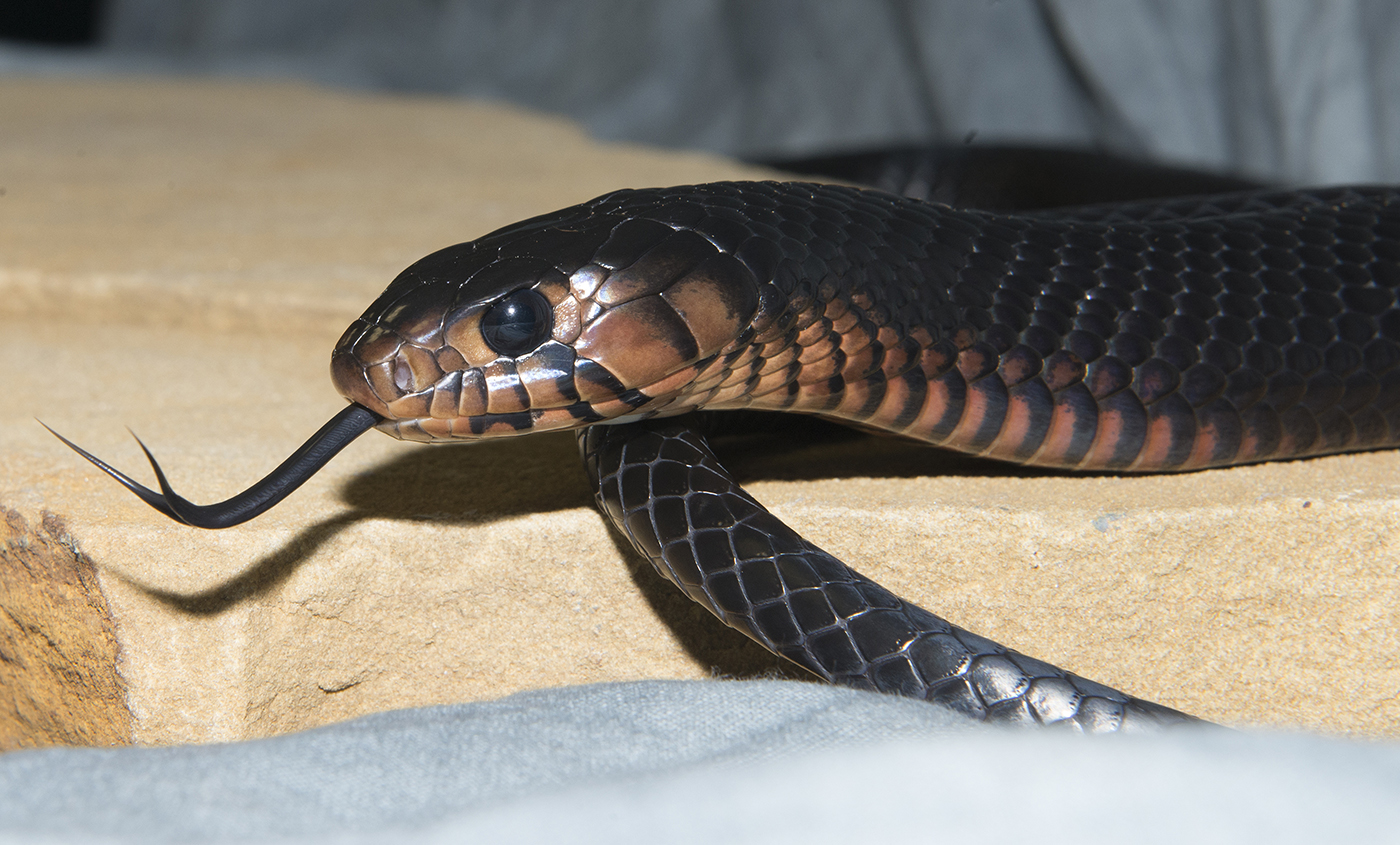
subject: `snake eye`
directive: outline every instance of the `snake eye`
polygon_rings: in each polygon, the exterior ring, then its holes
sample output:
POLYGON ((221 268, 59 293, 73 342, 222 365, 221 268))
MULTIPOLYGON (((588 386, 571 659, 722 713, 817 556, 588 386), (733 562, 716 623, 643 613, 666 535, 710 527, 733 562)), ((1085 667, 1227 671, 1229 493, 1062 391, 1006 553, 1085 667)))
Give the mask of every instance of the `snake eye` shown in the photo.
POLYGON ((518 357, 534 350, 552 333, 552 309, 544 296, 532 289, 521 289, 512 293, 496 303, 483 315, 480 325, 481 334, 486 344, 494 351, 503 356, 518 357))

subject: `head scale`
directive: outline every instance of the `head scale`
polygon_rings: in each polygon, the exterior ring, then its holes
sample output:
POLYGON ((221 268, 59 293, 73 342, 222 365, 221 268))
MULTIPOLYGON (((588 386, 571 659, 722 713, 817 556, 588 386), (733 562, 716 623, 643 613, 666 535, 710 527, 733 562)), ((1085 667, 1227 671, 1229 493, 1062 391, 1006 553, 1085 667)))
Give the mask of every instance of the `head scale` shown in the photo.
POLYGON ((533 431, 574 428, 600 421, 685 412, 702 402, 707 374, 741 343, 758 306, 758 282, 748 267, 707 238, 676 222, 684 209, 626 201, 645 192, 623 192, 503 229, 474 241, 435 252, 407 268, 344 334, 332 355, 332 379, 341 394, 384 418, 378 428, 402 439, 429 441, 485 438, 533 431))

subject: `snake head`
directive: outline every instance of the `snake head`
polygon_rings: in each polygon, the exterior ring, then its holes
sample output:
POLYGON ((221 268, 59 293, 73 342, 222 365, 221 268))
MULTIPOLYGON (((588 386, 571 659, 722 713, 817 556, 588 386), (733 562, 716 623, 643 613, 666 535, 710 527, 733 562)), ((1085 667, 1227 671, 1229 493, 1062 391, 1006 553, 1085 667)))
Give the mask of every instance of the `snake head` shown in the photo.
POLYGON ((680 221, 695 214, 691 206, 616 208, 639 192, 621 192, 435 252, 405 269, 341 338, 332 356, 332 379, 343 396, 383 417, 378 428, 401 439, 425 441, 470 440, 682 412, 694 407, 723 382, 726 358, 746 343, 759 302, 757 278, 747 265, 680 221))

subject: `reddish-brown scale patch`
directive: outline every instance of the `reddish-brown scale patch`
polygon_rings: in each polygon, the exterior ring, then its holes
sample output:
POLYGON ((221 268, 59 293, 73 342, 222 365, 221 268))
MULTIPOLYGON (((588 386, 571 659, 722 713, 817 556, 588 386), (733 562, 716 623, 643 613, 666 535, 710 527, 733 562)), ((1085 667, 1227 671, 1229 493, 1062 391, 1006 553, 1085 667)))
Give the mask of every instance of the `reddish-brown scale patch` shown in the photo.
POLYGON ((495 359, 498 355, 487 346, 480 332, 480 322, 483 310, 479 308, 450 319, 444 329, 443 335, 447 344, 458 350, 468 364, 472 366, 481 366, 495 359))
POLYGON ((365 370, 353 356, 346 352, 337 352, 332 356, 331 367, 332 381, 338 391, 346 398, 369 409, 382 416, 386 409, 382 401, 372 389, 365 370))
POLYGON ((574 347, 579 357, 590 359, 604 365, 625 387, 640 387, 687 364, 698 355, 697 345, 686 324, 660 296, 649 296, 623 304, 610 310, 586 325, 574 347))
POLYGON ((452 438, 457 429, 454 416, 448 418, 422 418, 413 420, 413 429, 419 435, 418 439, 446 440, 452 438))
POLYGON ((430 416, 436 419, 450 419, 457 416, 458 392, 456 383, 459 376, 454 376, 442 380, 433 390, 429 410, 430 416))
POLYGON ((462 355, 455 349, 449 346, 438 350, 436 357, 437 364, 443 372, 449 372, 466 368, 466 362, 462 355))
POLYGON ((1011 459, 1017 452, 1022 450, 1033 428, 1033 412, 1029 402, 1025 396, 1012 395, 1008 401, 1006 412, 1000 431, 983 454, 989 457, 1001 459, 1011 459))
POLYGON ((646 395, 654 397, 666 397, 688 387, 698 390, 706 389, 696 383, 696 371, 686 368, 679 371, 650 385, 645 386, 642 390, 646 395))
POLYGON ((628 267, 613 272, 592 296, 594 300, 608 306, 614 306, 663 291, 702 260, 713 255, 715 250, 712 244, 701 236, 691 232, 682 231, 667 237, 646 252, 628 267))
POLYGON ((1089 453, 1085 468, 1125 469, 1136 459, 1141 450, 1146 432, 1147 422, 1145 409, 1132 391, 1124 390, 1099 401, 1100 415, 1099 435, 1089 453))
POLYGON ((907 339, 902 342, 892 345, 885 345, 885 352, 881 365, 881 370, 887 379, 894 379, 909 370, 913 365, 919 350, 907 339))
POLYGON ((570 276, 569 283, 572 291, 579 300, 591 300, 599 287, 608 277, 610 271, 598 264, 588 264, 581 267, 570 276))
POLYGON ((757 397, 752 395, 750 390, 743 384, 721 386, 714 390, 707 404, 711 409, 740 408, 761 405, 757 397))
POLYGON ((501 421, 492 421, 483 428, 482 435, 487 437, 510 436, 520 434, 519 430, 511 423, 503 420, 501 421))
POLYGON ((787 370, 802 352, 799 347, 789 347, 775 353, 770 357, 764 358, 759 369, 760 375, 767 375, 773 372, 787 370))
POLYGON ((1003 429, 992 445, 998 455, 1018 463, 1023 463, 1031 459, 1039 450, 1048 434, 1053 415, 1054 398, 1041 379, 1033 378, 1008 388, 1007 418, 1002 423, 1003 429))
POLYGON ((574 300, 568 279, 556 270, 551 270, 536 283, 535 288, 546 300, 552 306, 557 306, 564 302, 574 300))
MULTIPOLYGON (((411 384, 399 384, 400 388, 409 391, 421 390, 434 383, 443 375, 443 371, 439 368, 434 354, 423 348, 415 345, 403 345, 398 358, 408 367, 408 373, 411 377, 411 384)), ((405 376, 402 371, 396 369, 395 374, 396 379, 401 379, 405 376)))
POLYGON ((878 407, 868 420, 870 424, 886 430, 899 430, 900 423, 912 413, 915 405, 924 399, 924 391, 916 393, 905 378, 886 380, 884 395, 878 407))
POLYGON ((628 403, 616 398, 613 398, 590 403, 591 408, 602 417, 606 419, 611 419, 636 413, 641 409, 634 408, 628 403))
POLYGON ((956 328, 950 333, 949 338, 956 348, 960 350, 967 349, 977 342, 978 334, 974 328, 964 325, 956 328))
POLYGON ((833 410, 839 417, 874 424, 866 410, 877 394, 884 395, 887 386, 882 380, 880 382, 863 382, 856 384, 847 384, 840 397, 840 401, 833 410))
POLYGON ((942 375, 927 382, 927 390, 918 414, 905 430, 904 434, 935 443, 943 443, 961 418, 965 408, 966 385, 957 369, 950 369, 942 375))
POLYGON ((576 418, 568 409, 548 409, 538 412, 535 426, 535 430, 560 430, 580 427, 585 424, 576 418))
POLYGON ((758 305, 749 271, 736 259, 728 255, 713 255, 661 293, 661 297, 676 313, 686 325, 698 348, 697 355, 702 356, 713 354, 729 346, 752 317, 758 305))
POLYGON ((491 414, 503 414, 523 411, 528 408, 528 396, 521 382, 513 361, 497 360, 481 368, 486 381, 487 399, 487 412, 491 414))
POLYGON ((1110 466, 1121 440, 1125 434, 1125 421, 1122 412, 1100 409, 1096 435, 1085 462, 1087 467, 1100 468, 1110 466))
POLYGON ((387 404, 399 396, 400 392, 394 383, 392 362, 384 362, 365 367, 364 372, 370 387, 380 403, 387 404))
POLYGON ((846 363, 841 373, 848 383, 856 383, 864 380, 880 369, 884 349, 878 344, 870 343, 853 352, 843 347, 843 351, 846 355, 846 363))
POLYGON ((919 354, 919 367, 929 380, 939 378, 956 365, 958 357, 956 349, 950 344, 937 344, 921 350, 919 354))
POLYGON ((390 416, 399 419, 425 418, 429 416, 430 399, 433 391, 429 390, 425 393, 421 393, 403 396, 386 404, 390 416))
POLYGON ((809 384, 801 384, 799 390, 798 407, 813 411, 834 409, 839 403, 844 394, 852 392, 848 386, 844 384, 838 379, 829 379, 809 384))
POLYGON ((1131 471, 1147 471, 1164 468, 1175 445, 1173 424, 1164 414, 1149 414, 1146 432, 1142 447, 1137 457, 1128 468, 1131 471))
POLYGON ((555 305, 553 312, 553 322, 552 335, 553 339, 561 343, 570 344, 576 340, 582 329, 582 320, 580 303, 575 299, 570 297, 555 305))
POLYGON ((486 413, 486 379, 479 369, 471 369, 463 372, 460 389, 458 395, 458 414, 464 417, 478 416, 486 413))
POLYGON ((573 381, 573 374, 571 370, 565 371, 547 363, 543 355, 531 355, 517 362, 517 375, 528 396, 529 407, 534 409, 559 407, 570 404, 574 401, 574 396, 563 389, 563 385, 571 385, 573 381))
POLYGON ((800 325, 796 339, 798 345, 805 348, 821 343, 834 343, 830 321, 816 317, 805 325, 800 325))
POLYGON ((799 384, 808 385, 827 381, 843 370, 846 362, 845 355, 835 354, 803 366, 796 379, 799 384))
POLYGON ((828 320, 834 321, 850 312, 850 305, 845 299, 833 299, 825 304, 823 314, 828 320))
POLYGON ((1217 398, 1196 411, 1198 433, 1196 447, 1190 460, 1194 462, 1196 455, 1200 456, 1199 467, 1237 462, 1244 429, 1244 423, 1234 405, 1224 398, 1217 398), (1212 444, 1208 452, 1203 450, 1202 437, 1208 437, 1212 444))
POLYGON ((1047 357, 1044 363, 1044 377, 1047 387, 1053 392, 1058 393, 1071 385, 1083 381, 1087 369, 1084 361, 1074 354, 1066 350, 1059 350, 1047 357))
POLYGON ((787 369, 763 374, 753 386, 752 393, 756 398, 777 390, 783 389, 794 380, 787 369))
POLYGON ((1219 444, 1218 431, 1214 426, 1206 424, 1198 427, 1197 432, 1190 455, 1182 465, 1182 469, 1194 469, 1206 467, 1211 463, 1216 450, 1219 444))
POLYGON ((401 338, 381 327, 375 327, 354 348, 355 355, 362 364, 376 364, 391 360, 396 357, 402 344, 401 338))
POLYGON ((431 341, 439 340, 444 317, 444 307, 432 307, 419 310, 413 314, 414 308, 409 308, 405 316, 401 315, 392 321, 391 326, 394 333, 407 340, 429 346, 431 341))
POLYGON ((1099 420, 1098 408, 1090 393, 1081 384, 1071 386, 1055 394, 1055 401, 1046 435, 1039 450, 1032 456, 1031 463, 1042 466, 1074 467, 1081 462, 1094 441, 1099 420))
POLYGON ((966 394, 963 412, 956 426, 947 438, 947 444, 956 448, 965 447, 975 439, 992 409, 985 392, 969 389, 966 394))
POLYGON ((972 347, 962 349, 958 355, 957 366, 966 381, 970 384, 994 372, 997 366, 999 359, 988 345, 981 344, 972 347))
POLYGON ((843 352, 849 357, 857 354, 861 351, 875 344, 874 333, 874 327, 867 322, 862 322, 854 328, 847 331, 838 338, 843 352))
POLYGON ((811 364, 828 357, 840 347, 840 338, 834 335, 829 335, 813 337, 805 343, 801 344, 798 360, 805 366, 811 364))
POLYGON ((751 370, 746 369, 732 371, 725 373, 718 387, 726 390, 733 387, 738 387, 742 388, 748 381, 753 374, 751 370))
POLYGON ((832 318, 831 321, 832 330, 838 334, 845 335, 861 321, 861 313, 855 309, 851 309, 838 317, 832 318))
POLYGON ((999 357, 998 372, 1008 387, 1018 385, 1038 375, 1042 368, 1042 358, 1027 346, 1017 345, 999 357))

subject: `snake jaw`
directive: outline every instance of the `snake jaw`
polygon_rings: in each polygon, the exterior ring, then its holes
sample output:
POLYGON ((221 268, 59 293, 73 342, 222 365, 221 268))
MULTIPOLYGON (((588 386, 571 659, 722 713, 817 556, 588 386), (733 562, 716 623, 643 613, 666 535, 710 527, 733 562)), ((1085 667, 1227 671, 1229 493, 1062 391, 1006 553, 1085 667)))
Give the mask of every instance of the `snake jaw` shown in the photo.
POLYGON ((331 359, 332 378, 342 395, 384 417, 378 428, 396 438, 421 441, 474 440, 545 430, 571 429, 616 418, 684 413, 701 401, 687 395, 709 364, 742 345, 759 309, 758 279, 749 267, 709 239, 680 225, 602 216, 585 224, 574 221, 507 231, 437 252, 406 269, 343 335, 331 359), (536 302, 528 328, 500 328, 506 307, 536 302), (546 259, 538 250, 567 241, 571 257, 546 259))

